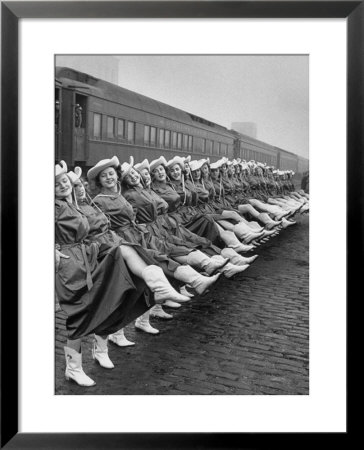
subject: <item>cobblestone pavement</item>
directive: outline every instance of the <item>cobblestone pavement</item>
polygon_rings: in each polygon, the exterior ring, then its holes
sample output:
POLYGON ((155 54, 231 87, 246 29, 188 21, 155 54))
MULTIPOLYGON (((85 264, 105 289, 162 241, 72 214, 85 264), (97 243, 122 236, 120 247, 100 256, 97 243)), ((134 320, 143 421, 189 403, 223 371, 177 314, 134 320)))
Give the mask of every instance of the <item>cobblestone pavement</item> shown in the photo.
POLYGON ((116 367, 112 370, 103 369, 91 359, 91 340, 89 336, 83 345, 84 371, 98 383, 93 388, 82 388, 72 382, 67 382, 64 377, 65 366, 63 348, 65 341, 64 316, 62 312, 56 312, 56 373, 55 388, 56 394, 104 394, 174 395, 195 394, 305 395, 309 394, 309 220, 308 216, 298 216, 296 225, 282 231, 279 235, 261 246, 256 252, 259 256, 250 268, 232 280, 221 277, 213 291, 204 297, 197 297, 177 310, 169 310, 175 317, 170 321, 151 319, 152 323, 160 329, 160 334, 155 336, 135 331, 133 325, 126 326, 125 335, 137 344, 132 347, 120 348, 110 343, 109 354, 116 367))

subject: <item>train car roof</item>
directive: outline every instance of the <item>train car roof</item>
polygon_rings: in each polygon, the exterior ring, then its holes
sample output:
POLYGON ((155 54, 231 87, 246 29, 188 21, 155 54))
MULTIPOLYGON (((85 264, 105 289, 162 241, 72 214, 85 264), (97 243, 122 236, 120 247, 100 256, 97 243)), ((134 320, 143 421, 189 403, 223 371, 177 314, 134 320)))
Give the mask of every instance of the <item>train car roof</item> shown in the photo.
POLYGON ((187 112, 151 98, 86 74, 70 68, 62 67, 56 67, 56 78, 62 82, 64 88, 72 87, 80 90, 85 89, 85 94, 90 94, 111 101, 161 116, 177 121, 199 127, 209 131, 213 131, 226 134, 231 138, 231 132, 227 128, 187 112))

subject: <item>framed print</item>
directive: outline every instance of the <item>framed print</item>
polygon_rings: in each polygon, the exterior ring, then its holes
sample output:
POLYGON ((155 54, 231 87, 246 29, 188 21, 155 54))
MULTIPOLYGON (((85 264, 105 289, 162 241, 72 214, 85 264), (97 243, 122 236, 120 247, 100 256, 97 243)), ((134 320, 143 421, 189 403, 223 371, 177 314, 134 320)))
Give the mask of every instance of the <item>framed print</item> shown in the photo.
MULTIPOLYGON (((362 249, 362 214, 363 76, 363 33, 364 7, 361 1, 218 2, 171 1, 103 2, 10 2, 2 2, 1 173, 2 242, 1 257, 2 278, 1 331, 1 445, 5 448, 166 448, 247 448, 280 437, 292 446, 294 439, 308 440, 314 433, 337 433, 335 439, 346 439, 348 435, 346 408, 347 397, 345 295, 357 287, 363 264, 356 262, 356 253, 362 249), (53 214, 53 187, 52 174, 54 135, 53 126, 54 56, 67 55, 238 55, 246 54, 305 55, 310 73, 310 164, 312 171, 312 221, 310 225, 310 343, 310 386, 295 386, 294 395, 220 395, 218 399, 200 385, 200 392, 187 392, 198 395, 146 395, 142 388, 136 395, 94 395, 90 392, 66 392, 77 395, 55 395, 52 370, 58 370, 49 351, 54 334, 52 309, 47 302, 53 288, 53 254, 48 247, 53 244, 54 228, 46 225, 53 214)), ((115 109, 102 117, 95 108, 92 112, 94 142, 104 133, 109 145, 113 137, 127 140, 138 133, 115 109)), ((156 128, 143 122, 143 142, 160 142, 162 128, 164 144, 167 127, 156 128)), ((188 135, 172 131, 170 137, 177 148, 188 147, 188 135)), ((63 75, 69 87, 90 92, 91 84, 71 80, 63 75)), ((80 90, 75 94, 76 104, 86 107, 85 97, 80 90)), ((75 126, 81 140, 83 116, 78 114, 75 126)), ((215 144, 205 140, 203 150, 215 150, 215 144)), ((194 120, 203 123, 197 113, 194 120)))

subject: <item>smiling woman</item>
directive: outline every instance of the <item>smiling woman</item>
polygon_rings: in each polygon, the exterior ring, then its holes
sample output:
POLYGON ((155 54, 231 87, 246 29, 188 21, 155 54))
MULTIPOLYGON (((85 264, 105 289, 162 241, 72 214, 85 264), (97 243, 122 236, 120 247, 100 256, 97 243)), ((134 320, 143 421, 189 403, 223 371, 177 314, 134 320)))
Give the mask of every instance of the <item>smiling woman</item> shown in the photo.
MULTIPOLYGON (((137 223, 137 212, 121 193, 121 187, 120 182, 124 183, 126 177, 132 170, 133 160, 131 156, 129 163, 120 164, 118 158, 115 156, 110 159, 101 161, 88 171, 88 179, 100 187, 100 192, 93 200, 97 207, 107 215, 110 220, 111 229, 128 242, 138 244, 147 250, 167 275, 183 282, 188 282, 198 294, 202 294, 219 278, 219 274, 210 277, 206 277, 198 273, 189 265, 180 265, 188 262, 188 255, 194 252, 192 248, 182 245, 177 245, 162 238, 157 233, 153 233, 144 226, 137 223)), ((156 215, 155 207, 152 201, 144 211, 146 215, 156 215)), ((181 301, 186 301, 191 298, 182 296, 181 301)), ((135 180, 141 181, 139 176, 134 176, 135 180)), ((139 185, 134 188, 140 189, 139 185)))
POLYGON ((107 340, 107 335, 115 332, 121 328, 128 315, 134 316, 133 310, 148 309, 144 294, 146 286, 141 280, 133 279, 129 273, 118 247, 104 245, 89 239, 90 229, 90 224, 86 216, 81 212, 73 198, 72 191, 71 175, 67 173, 67 165, 63 161, 56 165, 55 182, 55 225, 56 247, 56 290, 60 306, 67 316, 66 323, 68 334, 67 344, 64 349, 66 358, 66 379, 72 379, 78 384, 84 386, 92 386, 96 383, 85 374, 82 368, 81 339, 90 334, 94 334, 93 358, 99 362, 102 367, 109 369, 115 368, 108 355, 107 340))
MULTIPOLYGON (((282 408, 281 412, 278 410, 281 414, 274 415, 274 412, 277 412, 276 405, 277 404, 270 401, 269 404, 274 406, 271 408, 268 404, 266 408, 259 408, 258 415, 253 408, 246 408, 240 409, 242 412, 243 418, 248 420, 244 420, 234 421, 234 417, 230 426, 230 421, 225 420, 226 425, 229 423, 230 428, 228 429, 237 431, 239 430, 244 431, 257 430, 264 430, 264 418, 269 417, 266 423, 266 429, 272 430, 275 429, 289 429, 293 431, 297 431, 297 428, 304 429, 305 425, 309 430, 310 425, 314 423, 315 414, 310 415, 308 409, 298 407, 297 409, 293 408, 293 412, 298 413, 298 417, 294 423, 289 419, 294 416, 294 415, 290 409, 290 414, 287 414, 287 409, 282 408), (256 422, 254 422, 256 416, 257 418, 256 422), (280 423, 277 423, 277 418, 279 418, 278 421, 280 423), (250 420, 248 419, 253 418, 250 420)), ((82 50, 86 50, 88 53, 90 49, 96 48, 93 42, 92 37, 93 39, 92 33, 90 36, 91 40, 86 39, 87 34, 83 30, 84 24, 80 23, 82 31, 78 34, 70 32, 65 32, 63 33, 61 28, 57 28, 57 24, 52 24, 50 28, 54 27, 55 31, 55 35, 63 42, 60 42, 61 45, 53 46, 53 48, 61 48, 65 50, 69 50, 72 52, 79 51, 77 52, 82 52, 82 50), (71 44, 68 48, 67 45, 64 41, 68 36, 71 40, 71 44), (85 36, 85 39, 76 39, 74 38, 76 35, 85 36), (86 47, 84 47, 84 42, 88 43, 86 47), (82 41, 83 49, 80 45, 82 41)), ((93 430, 108 431, 113 431, 119 429, 118 424, 120 420, 117 413, 116 415, 113 410, 112 413, 108 415, 109 420, 102 422, 106 425, 104 430, 100 424, 100 420, 94 413, 92 409, 89 409, 89 411, 85 411, 84 419, 84 424, 79 424, 78 426, 80 431, 87 431, 91 429, 93 430)), ((20 422, 24 424, 24 431, 46 430, 46 420, 41 420, 34 419, 32 423, 32 419, 34 416, 34 401, 26 401, 30 398, 33 400, 30 395, 23 402, 22 409, 26 412, 30 411, 30 414, 28 414, 28 418, 26 421, 26 416, 24 412, 24 423, 23 420, 20 422), (28 404, 29 406, 26 411, 25 405, 28 404), (32 425, 34 427, 32 430, 32 425)), ((63 410, 61 414, 65 415, 64 416, 64 421, 58 420, 58 416, 56 415, 49 414, 49 409, 45 407, 39 408, 39 412, 43 411, 48 411, 48 413, 43 415, 43 419, 46 419, 47 415, 51 417, 49 425, 49 431, 60 431, 75 430, 75 428, 72 428, 72 423, 76 422, 72 419, 70 420, 70 415, 66 413, 66 415, 63 410), (67 420, 67 415, 68 417, 68 423, 67 420)), ((275 13, 275 17, 279 16, 279 11, 283 12, 287 18, 291 13, 290 17, 294 17, 299 11, 303 11, 309 13, 304 17, 308 17, 311 14, 316 14, 312 11, 315 7, 314 2, 306 2, 302 9, 296 7, 294 10, 290 9, 290 14, 286 8, 290 8, 287 1, 287 5, 282 6, 282 1, 280 4, 281 6, 278 6, 278 10, 273 11, 277 6, 275 5, 273 9, 269 9, 268 14, 265 10, 266 18, 272 11, 275 13)), ((350 97, 351 99, 359 104, 359 99, 362 98, 357 90, 358 88, 357 84, 362 85, 362 77, 357 76, 356 81, 351 78, 350 87, 351 92, 350 97)), ((342 4, 346 2, 342 2, 341 1, 341 6, 338 5, 333 2, 326 2, 330 5, 325 6, 325 10, 326 11, 322 12, 322 6, 320 6, 319 14, 323 15, 327 15, 329 16, 333 14, 337 16, 343 14, 337 11, 339 7, 342 12, 342 4)), ((185 419, 187 424, 186 426, 187 430, 191 422, 193 424, 198 423, 198 419, 196 422, 196 417, 203 416, 203 411, 198 408, 190 408, 190 414, 185 415, 185 419)), ((32 7, 26 7, 17 5, 16 7, 19 15, 23 18, 30 14, 34 17, 37 15, 37 12, 33 11, 32 7)), ((32 347, 34 346, 34 342, 37 342, 37 339, 29 339, 29 333, 25 332, 23 333, 24 341, 29 341, 29 345, 26 345, 22 348, 26 350, 22 354, 27 355, 32 353, 32 347)), ((70 7, 74 11, 79 10, 79 5, 66 5, 66 1, 65 4, 62 8, 58 10, 58 14, 63 14, 68 16, 66 17, 71 17, 74 12, 70 12, 70 7)), ((29 377, 27 377, 28 374, 24 369, 23 373, 25 373, 24 378, 25 379, 31 380, 24 383, 26 389, 22 389, 22 393, 34 391, 35 392, 40 391, 40 389, 36 389, 32 388, 31 384, 33 380, 29 377)), ((49 70, 45 71, 41 76, 42 69, 36 71, 38 77, 42 76, 40 84, 38 78, 38 83, 31 82, 34 87, 37 84, 45 87, 44 78, 45 80, 49 79, 50 73, 49 75, 49 70)), ((235 40, 235 42, 243 43, 247 43, 248 48, 248 52, 251 45, 255 45, 256 40, 253 32, 251 39, 245 39, 242 37, 239 39, 235 40)), ((7 349, 6 350, 7 354, 3 353, 4 358, 7 362, 9 357, 13 359, 16 359, 14 349, 12 348, 13 346, 6 345, 7 349), (13 354, 13 356, 10 355, 13 354)), ((229 36, 230 31, 227 29, 223 37, 223 33, 215 33, 216 34, 220 34, 219 39, 221 39, 221 44, 223 44, 223 39, 229 42, 228 46, 234 43, 234 39, 229 39, 230 35, 229 36)), ((270 31, 258 29, 261 33, 262 38, 265 39, 267 35, 271 38, 266 41, 270 41, 269 44, 270 46, 270 42, 275 40, 276 36, 274 32, 272 34, 270 31)), ((12 202, 14 197, 6 193, 11 194, 10 183, 7 188, 5 192, 4 190, 4 195, 3 200, 6 201, 7 205, 12 202)), ((10 65, 5 63, 4 70, 9 73, 13 75, 14 81, 15 89, 17 89, 17 82, 15 79, 15 75, 18 71, 15 69, 10 69, 10 65)), ((204 424, 198 426, 197 431, 198 429, 205 430, 213 430, 216 425, 216 421, 210 420, 208 425, 204 429, 204 424)), ((29 306, 28 298, 32 298, 31 296, 29 297, 25 297, 24 305, 22 307, 22 311, 26 313, 24 317, 27 317, 27 312, 29 311, 29 307, 34 309, 34 305, 29 306)), ((125 420, 126 430, 129 425, 131 430, 134 429, 133 426, 135 422, 135 418, 132 413, 129 417, 129 423, 127 417, 125 420)), ((214 46, 213 38, 214 33, 205 33, 203 34, 208 35, 212 38, 210 45, 208 42, 206 49, 209 51, 213 51, 218 47, 214 46)), ((309 41, 311 34, 311 30, 307 29, 307 33, 300 33, 301 36, 304 36, 304 39, 307 39, 307 45, 304 41, 303 46, 308 49, 310 45, 308 41, 309 41)), ((9 399, 9 406, 13 399, 14 394, 16 387, 15 385, 15 389, 4 389, 5 393, 9 399), (6 394, 6 390, 10 394, 10 395, 6 394)), ((11 104, 11 100, 7 101, 8 95, 11 96, 11 91, 14 92, 13 90, 7 89, 9 90, 3 89, 4 96, 3 101, 5 105, 7 104, 11 104)), ((204 10, 206 14, 211 14, 211 10, 216 11, 216 6, 207 3, 210 2, 205 2, 206 4, 204 10)), ((165 52, 164 46, 161 48, 155 45, 156 43, 151 39, 150 47, 151 45, 151 52, 156 49, 162 53, 165 52)), ((357 66, 359 71, 359 64, 361 57, 363 53, 361 50, 356 56, 354 66, 357 66)), ((11 45, 13 56, 16 52, 16 47, 15 40, 9 39, 9 48, 11 45)), ((324 426, 328 423, 323 424, 319 419, 317 422, 319 424, 316 428, 312 426, 311 431, 313 428, 317 429, 321 427, 321 429, 332 429, 332 428, 324 426)), ((227 25, 233 29, 235 23, 240 22, 235 19, 230 21, 228 20, 222 21, 227 23, 227 25)), ((357 151, 353 151, 353 153, 349 152, 351 162, 357 164, 360 159, 355 160, 354 156, 357 151)), ((163 27, 161 26, 161 39, 157 42, 163 43, 163 42, 171 46, 168 39, 162 39, 163 34, 163 27)), ((199 27, 201 32, 204 26, 207 21, 203 20, 203 21, 198 20, 194 22, 196 22, 199 27)), ((14 151, 15 147, 11 148, 11 144, 9 154, 14 161, 12 165, 16 165, 16 160, 13 155, 14 155, 14 151)), ((36 59, 40 62, 45 61, 51 61, 52 55, 50 55, 50 59, 48 56, 44 57, 42 56, 36 59)), ((47 34, 42 32, 42 23, 37 23, 39 24, 35 25, 39 27, 39 34, 41 34, 43 39, 46 34, 48 39, 49 36, 47 34)), ((110 48, 110 41, 105 42, 105 51, 112 51, 116 47, 110 48)), ((286 47, 284 45, 284 40, 282 45, 276 45, 276 50, 286 51, 286 47)), ((175 424, 178 422, 179 418, 173 414, 169 414, 172 419, 171 421, 175 424)), ((349 44, 349 48, 352 49, 355 43, 355 49, 357 45, 361 46, 360 42, 357 38, 356 43, 352 41, 350 46, 349 44)), ((321 60, 326 61, 325 55, 322 55, 322 58, 314 55, 313 61, 321 60)), ((72 396, 75 398, 69 398, 69 402, 75 399, 75 403, 80 403, 80 396, 72 396)), ((213 26, 217 31, 219 27, 219 20, 213 20, 213 26)), ((224 427, 224 420, 219 421, 219 426, 214 430, 223 429, 224 427), (220 427, 220 423, 222 424, 220 427)), ((350 120, 349 122, 351 131, 355 126, 356 120, 350 120)), ((24 89, 24 94, 32 91, 30 82, 26 89, 24 89)), ((245 24, 249 25, 250 20, 245 20, 244 26, 239 26, 241 27, 241 31, 244 35, 244 30, 245 24)), ((317 398, 316 391, 312 393, 314 394, 312 404, 316 406, 318 402, 314 402, 317 398)), ((187 33, 193 39, 195 44, 196 40, 196 35, 193 32, 187 33)), ((356 6, 356 2, 352 2, 347 8, 353 10, 356 6)), ((193 51, 193 47, 190 49, 187 42, 182 43, 188 51, 193 51)), ((12 372, 14 374, 13 379, 16 380, 16 370, 13 368, 17 367, 10 364, 8 365, 13 367, 12 372)), ((227 408, 226 411, 232 411, 231 417, 232 416, 238 417, 234 412, 234 408, 227 408)), ((24 79, 30 74, 24 72, 26 65, 22 63, 22 72, 25 73, 24 79)), ((332 349, 335 349, 335 356, 337 353, 341 351, 335 347, 335 343, 333 341, 332 349)), ((89 4, 87 8, 84 5, 84 13, 90 14, 89 4)), ((17 36, 17 26, 12 26, 14 36, 17 36)), ((107 33, 93 33, 95 35, 97 34, 98 41, 101 35, 107 36, 107 33)), ((15 302, 4 302, 4 307, 10 308, 10 303, 17 303, 15 302)), ((353 33, 353 24, 351 20, 349 20, 349 32, 350 28, 353 33)), ((185 36, 182 31, 180 34, 178 31, 174 34, 179 35, 184 38, 182 39, 185 41, 185 36)), ((340 387, 333 385, 333 392, 338 392, 340 387)), ((298 49, 297 45, 290 42, 290 46, 294 49, 298 49)), ((48 98, 47 102, 49 102, 49 98, 53 97, 52 96, 52 92, 50 92, 49 95, 43 95, 48 98)), ((41 46, 34 45, 33 48, 34 50, 41 49, 41 46)), ((28 110, 26 110, 25 117, 31 118, 28 110)), ((45 147, 49 147, 47 149, 48 161, 49 159, 49 152, 50 146, 45 145, 45 147)), ((34 372, 31 364, 29 364, 30 369, 28 369, 28 372, 34 372)), ((55 413, 59 413, 60 409, 56 405, 55 409, 55 413)), ((48 47, 49 52, 53 52, 51 43, 48 47)), ((233 51, 239 52, 239 48, 233 46, 233 51)), ((348 115, 352 118, 353 111, 351 108, 348 115)), ((262 11, 262 7, 260 9, 258 4, 253 7, 258 7, 255 11, 259 10, 262 11)), ((72 28, 72 22, 78 22, 75 20, 70 20, 69 24, 72 28)), ((250 21, 254 23, 254 27, 258 27, 257 21, 250 21)), ((25 35, 25 42, 27 38, 25 33, 21 33, 22 39, 25 35)), ((363 196, 359 195, 355 197, 359 203, 359 199, 363 196)), ((360 229, 360 221, 356 222, 356 226, 360 229)), ((164 429, 169 429, 170 424, 168 422, 164 429)), ((109 21, 111 22, 105 25, 107 27, 111 26, 113 21, 109 21)), ((4 316, 6 321, 10 314, 4 314, 4 316)), ((283 24, 282 29, 284 34, 286 24, 283 24)), ((129 32, 129 30, 127 27, 128 23, 127 19, 125 22, 125 26, 129 32)), ((37 104, 41 105, 41 102, 33 102, 33 106, 37 104)), ((144 71, 138 69, 134 72, 141 73, 144 71)), ((312 78, 315 80, 316 75, 313 71, 312 78)), ((328 377, 324 380, 335 379, 336 381, 336 377, 334 378, 328 377)), ((359 30, 359 34, 356 32, 352 35, 358 36, 361 32, 359 30)), ((319 408, 315 408, 315 410, 320 412, 323 410, 319 408)), ((234 14, 240 8, 236 7, 236 10, 234 7, 234 14)), ((294 23, 292 28, 294 29, 297 27, 296 23, 294 23)), ((221 45, 222 51, 225 51, 225 46, 221 45)), ((316 349, 316 343, 313 342, 313 348, 316 349)), ((245 47, 241 44, 241 48, 244 52, 245 47)), ((314 72, 315 69, 313 63, 311 67, 314 72)), ((130 23, 135 27, 133 19, 130 23)), ((25 51, 20 54, 25 55, 28 53, 25 51)), ((31 133, 25 133, 25 135, 29 137, 31 133)), ((253 399, 247 398, 243 400, 249 401, 253 399)), ((186 7, 189 11, 188 5, 183 8, 184 12, 186 7)), ((8 171, 9 166, 3 165, 6 167, 6 171, 8 171)), ((29 122, 33 122, 31 121, 24 120, 23 123, 29 122)), ((178 399, 173 399, 174 405, 178 399)), ((153 33, 148 34, 152 39, 153 33)), ((6 6, 12 8, 8 5, 12 2, 8 2, 6 6)), ((149 25, 144 22, 143 27, 149 25)), ((325 114, 320 115, 321 118, 325 117, 325 114)), ((320 125, 324 126, 324 119, 320 125)), ((23 325, 24 327, 27 321, 23 321, 23 325)), ((353 233, 352 236, 357 236, 357 233, 353 233)), ((112 437, 110 439, 115 440, 118 438, 112 437)), ((41 13, 41 9, 37 9, 39 15, 40 11, 41 13)), ((351 76, 353 74, 352 69, 350 69, 351 76)), ((314 376, 319 371, 314 371, 314 376)), ((325 414, 320 414, 322 419, 325 414)), ((324 31, 321 35, 327 35, 324 31)), ((291 36, 288 32, 285 36, 291 36)), ((336 73, 333 69, 332 73, 336 75, 336 73)), ((14 120, 14 128, 16 121, 16 117, 14 120)), ((107 14, 106 8, 103 13, 107 14)), ((63 26, 65 25, 65 21, 57 21, 60 22, 64 22, 63 26)), ((14 59, 17 65, 17 60, 15 57, 14 59)), ((334 92, 330 86, 331 93, 334 92)), ((6 132, 4 126, 2 131, 6 132)), ((109 439, 106 435, 105 441, 109 439)), ((20 22, 27 22, 25 19, 20 22)), ((44 281, 46 281, 45 278, 48 278, 44 275, 44 281)), ((330 405, 330 402, 326 402, 327 405, 330 405)), ((43 20, 37 22, 47 22, 43 20)), ((141 37, 145 33, 140 33, 141 37)), ((353 132, 349 134, 353 137, 353 132)), ((32 61, 34 64, 34 56, 33 57, 32 61)), ((253 50, 256 50, 256 47, 253 47, 253 50)), ((315 99, 315 95, 313 95, 312 98, 315 99)), ((359 145, 355 148, 361 148, 359 145)), ((133 400, 133 404, 135 405, 135 400, 133 400)), ((9 412, 11 415, 11 411, 9 407, 9 412)), ((44 8, 49 11, 48 7, 44 8)), ((103 48, 99 47, 102 52, 103 48)), ((50 129, 51 125, 46 128, 50 129)), ((349 271, 352 276, 353 272, 349 271)), ((77 442, 78 437, 75 437, 75 438, 77 442)), ((358 30, 358 26, 356 26, 356 30, 358 30)), ((168 34, 164 34, 164 36, 168 36, 168 34)), ((32 152, 24 152, 29 154, 32 152)), ((36 327, 31 325, 33 329, 36 327)), ((186 14, 190 13, 187 10, 186 14)), ((336 58, 336 51, 334 51, 335 55, 336 58)), ((125 123, 126 128, 128 123, 125 123)), ((142 157, 137 160, 140 160, 144 157, 142 157)), ((129 400, 126 397, 125 401, 129 400)), ((201 399, 198 399, 199 404, 201 399)), ((104 446, 101 443, 100 447, 104 446)), ((329 43, 330 41, 328 38, 327 40, 329 43)), ((355 138, 357 142, 358 137, 355 138)), ((35 385, 37 388, 38 386, 36 383, 35 385)), ((329 392, 330 387, 327 388, 329 392)), ((212 414, 215 410, 213 408, 212 414)), ((43 94, 48 92, 44 91, 43 94)), ((100 15, 97 17, 101 17, 101 13, 100 15)), ((31 20, 30 22, 36 22, 31 20)), ((286 22, 290 22, 287 19, 286 22)), ((268 28, 266 24, 264 26, 268 28)), ((158 27, 155 27, 156 31, 158 27)), ((229 47, 228 47, 227 51, 229 51, 229 47)), ((137 47, 136 49, 137 53, 138 51, 137 47)), ((29 51, 28 54, 32 54, 29 51)), ((46 120, 45 116, 43 120, 46 120)), ((39 136, 37 136, 37 137, 39 141, 39 136)), ((16 266, 14 272, 14 274, 16 270, 16 266)), ((10 269, 8 272, 12 272, 10 269)), ((49 301, 49 295, 47 299, 49 301)), ((326 342, 329 342, 328 338, 326 342)), ((311 408, 311 412, 314 410, 311 408)), ((351 19, 354 21, 355 18, 351 19)), ((8 142, 11 143, 10 139, 8 142)), ((31 239, 28 240, 30 243, 31 239)), ((36 381, 35 378, 34 376, 34 381, 36 381)), ((114 411, 116 412, 117 407, 114 411)), ((334 2, 336 3, 340 3, 340 2, 334 2)), ((349 1, 345 3, 350 3, 349 1)), ((133 44, 130 42, 131 46, 133 44)), ((358 136, 357 133, 354 134, 358 136)), ((16 283, 12 285, 13 287, 16 283)), ((324 387, 326 388, 326 383, 324 387)), ((159 416, 158 414, 154 416, 159 416)), ((265 43, 268 45, 268 42, 265 43)), ((28 78, 31 80, 31 77, 28 78)), ((11 285, 8 286, 11 288, 11 285)), ((38 331, 41 333, 41 330, 38 331)), ((49 362, 52 364, 52 361, 49 362)), ((316 381, 316 378, 313 379, 316 381)), ((256 402, 256 399, 253 401, 256 402)), ((62 418, 62 415, 59 416, 62 418)), ((345 13, 343 17, 346 15, 345 13)), ((208 41, 210 42, 210 38, 208 41)), ((40 115, 38 117, 42 117, 40 115)), ((354 148, 351 150, 355 150, 354 148)), ((4 182, 4 186, 6 185, 4 182)), ((316 365, 314 368, 316 369, 316 365)), ((323 373, 325 374, 325 370, 323 373)), ((9 386, 7 383, 7 387, 9 386)), ((180 415, 182 416, 182 412, 180 415)), ((223 437, 223 439, 227 438, 223 437)), ((157 36, 159 37, 156 32, 157 36)), ((33 116, 37 117, 36 115, 33 116)), ((10 366, 9 371, 10 373, 10 366)), ((39 376, 38 381, 39 383, 39 376)), ((219 10, 222 11, 222 9, 219 10)), ((51 16, 51 14, 48 15, 51 16)), ((345 47, 345 45, 342 46, 345 47)), ((133 51, 133 49, 130 50, 133 51)), ((35 146, 32 147, 35 148, 35 146)), ((102 156, 99 157, 102 158, 102 156)), ((23 368, 26 369, 26 367, 23 368)), ((39 387, 42 388, 42 386, 39 387)), ((35 395, 38 396, 38 394, 35 395)), ((210 415, 213 416, 213 414, 210 415)), ((161 24, 162 25, 166 24, 161 24)))

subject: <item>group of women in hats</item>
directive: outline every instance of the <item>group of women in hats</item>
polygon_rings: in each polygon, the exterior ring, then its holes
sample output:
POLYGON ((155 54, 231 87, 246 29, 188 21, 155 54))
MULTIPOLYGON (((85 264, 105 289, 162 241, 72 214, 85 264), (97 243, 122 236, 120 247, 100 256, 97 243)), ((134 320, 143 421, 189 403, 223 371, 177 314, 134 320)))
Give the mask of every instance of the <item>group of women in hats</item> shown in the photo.
POLYGON ((150 334, 158 334, 159 330, 150 324, 150 316, 168 320, 174 317, 162 307, 179 308, 184 302, 193 301, 194 296, 206 294, 221 276, 231 278, 246 270, 258 256, 242 256, 296 222, 291 219, 295 213, 308 211, 308 195, 302 191, 295 192, 291 181, 292 173, 275 171, 263 164, 223 158, 213 164, 207 159, 195 161, 177 155, 168 162, 164 157, 135 164, 133 158, 121 164, 116 156, 99 162, 87 172, 87 187, 80 168, 69 171, 64 160, 55 166, 55 183, 56 292, 60 307, 66 313, 68 338, 65 348, 66 367, 65 376, 83 386, 91 386, 96 383, 82 370, 82 337, 94 334, 92 356, 103 368, 110 369, 114 367, 108 353, 108 340, 120 347, 134 345, 125 336, 123 327, 134 321, 135 328, 150 334))

